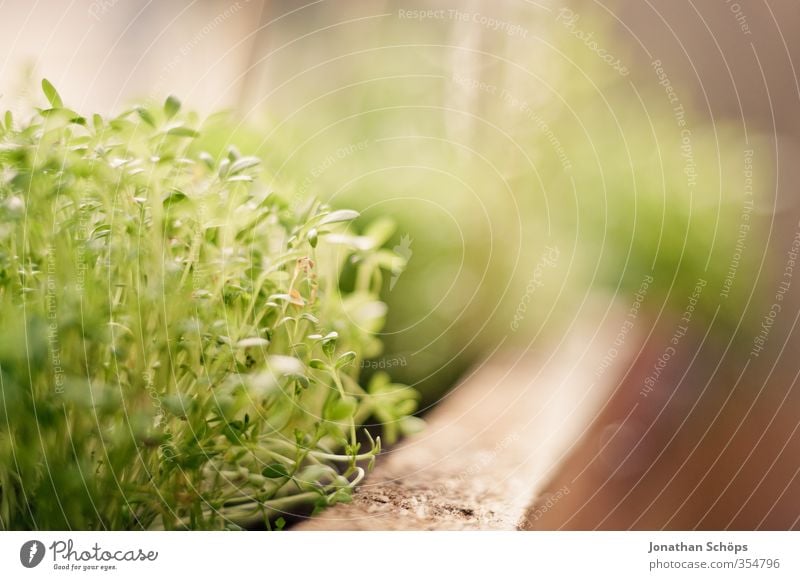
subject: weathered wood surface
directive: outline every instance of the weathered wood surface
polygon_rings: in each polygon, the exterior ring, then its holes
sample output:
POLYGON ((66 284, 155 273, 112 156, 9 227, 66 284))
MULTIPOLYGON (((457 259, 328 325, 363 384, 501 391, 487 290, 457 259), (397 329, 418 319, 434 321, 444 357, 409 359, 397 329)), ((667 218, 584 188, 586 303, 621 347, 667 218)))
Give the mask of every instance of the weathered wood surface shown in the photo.
POLYGON ((597 369, 618 334, 623 317, 614 316, 598 327, 572 332, 567 340, 535 353, 505 353, 491 357, 472 371, 427 418, 427 430, 389 451, 354 495, 353 503, 336 506, 294 528, 304 530, 414 530, 485 529, 510 530, 523 527, 526 510, 535 500, 559 491, 543 489, 575 444, 581 440, 613 391, 618 370, 630 359, 636 340, 627 340, 616 356, 612 367, 602 372, 597 369))

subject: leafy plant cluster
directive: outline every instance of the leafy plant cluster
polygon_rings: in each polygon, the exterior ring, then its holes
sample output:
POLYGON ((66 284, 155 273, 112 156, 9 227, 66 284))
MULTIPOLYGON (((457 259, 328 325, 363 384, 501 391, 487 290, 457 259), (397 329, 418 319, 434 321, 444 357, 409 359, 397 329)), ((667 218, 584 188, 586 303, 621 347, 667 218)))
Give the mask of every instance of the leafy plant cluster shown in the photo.
POLYGON ((283 521, 279 515, 302 503, 320 508, 347 499, 381 449, 381 439, 360 428, 372 417, 384 423, 384 440, 418 428, 415 391, 378 374, 365 386, 358 382, 362 359, 378 355, 382 346, 375 336, 387 310, 378 295, 383 271, 402 267, 396 256, 389 261, 377 228, 356 236, 347 229, 356 212, 332 209, 311 199, 299 209, 268 188, 258 158, 241 156, 234 148, 219 156, 191 152, 198 120, 171 97, 160 107, 136 107, 112 119, 82 116, 66 107, 50 82, 42 81, 50 105, 22 124, 7 112, 0 126, 0 449, 0 529, 216 529, 283 521), (349 290, 341 281, 343 269, 356 281, 349 290))

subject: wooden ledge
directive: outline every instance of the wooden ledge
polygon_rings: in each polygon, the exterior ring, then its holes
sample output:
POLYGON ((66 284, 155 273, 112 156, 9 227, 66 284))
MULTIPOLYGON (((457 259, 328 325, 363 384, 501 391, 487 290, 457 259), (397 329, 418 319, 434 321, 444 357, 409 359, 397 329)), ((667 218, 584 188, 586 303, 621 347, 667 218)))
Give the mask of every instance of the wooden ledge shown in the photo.
POLYGON ((300 530, 512 530, 524 527, 527 508, 550 494, 569 493, 569 490, 548 490, 544 488, 568 453, 583 438, 613 391, 616 379, 631 359, 638 341, 630 334, 618 351, 610 368, 599 370, 625 318, 617 313, 600 326, 578 330, 546 353, 504 353, 490 358, 473 370, 426 418, 428 425, 424 432, 403 442, 380 458, 377 467, 355 493, 353 503, 338 505, 293 527, 300 530))

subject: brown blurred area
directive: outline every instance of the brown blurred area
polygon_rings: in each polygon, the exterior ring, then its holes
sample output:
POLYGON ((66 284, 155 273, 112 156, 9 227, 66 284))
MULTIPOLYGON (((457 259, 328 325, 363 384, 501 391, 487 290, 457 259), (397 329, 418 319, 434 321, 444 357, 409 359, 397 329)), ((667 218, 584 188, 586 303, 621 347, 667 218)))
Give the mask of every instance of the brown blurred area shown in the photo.
POLYGON ((755 291, 747 309, 755 316, 757 333, 762 323, 769 327, 764 350, 753 356, 754 334, 740 330, 728 336, 717 336, 698 324, 681 341, 685 347, 665 365, 652 392, 646 392, 645 381, 652 376, 680 321, 674 316, 660 318, 633 364, 626 369, 608 405, 551 480, 548 490, 569 489, 568 494, 542 494, 528 512, 526 529, 694 529, 777 530, 800 529, 800 390, 797 384, 800 367, 798 326, 800 287, 796 267, 783 301, 776 300, 795 236, 800 232, 798 202, 798 139, 800 135, 800 92, 796 70, 800 55, 800 4, 789 0, 754 2, 631 1, 583 3, 608 10, 617 38, 628 45, 634 58, 637 82, 651 75, 650 62, 656 58, 692 92, 696 103, 708 122, 732 121, 744 135, 758 131, 771 136, 775 154, 773 198, 762 206, 759 219, 768 233, 763 270, 738 273, 755 291), (772 323, 769 312, 777 301, 782 309, 772 323))
POLYGON ((652 391, 647 392, 644 381, 651 376, 675 328, 675 321, 666 321, 656 329, 618 385, 617 390, 582 441, 578 442, 545 489, 569 491, 554 502, 548 493, 541 494, 527 514, 527 529, 709 529, 773 530, 798 529, 800 513, 800 435, 798 428, 800 401, 797 384, 796 333, 786 328, 773 330, 774 345, 759 362, 749 362, 736 345, 727 353, 700 329, 682 339, 689 355, 669 359, 652 391))

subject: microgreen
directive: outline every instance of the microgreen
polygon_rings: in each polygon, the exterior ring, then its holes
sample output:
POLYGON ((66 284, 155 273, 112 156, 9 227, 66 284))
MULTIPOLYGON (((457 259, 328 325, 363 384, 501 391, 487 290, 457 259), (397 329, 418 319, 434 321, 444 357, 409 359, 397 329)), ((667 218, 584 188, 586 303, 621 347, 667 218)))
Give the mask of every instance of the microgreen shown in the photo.
POLYGON ((0 467, 0 529, 221 529, 262 523, 280 530, 286 523, 280 515, 302 503, 319 508, 347 499, 381 449, 381 439, 359 429, 371 416, 385 423, 384 439, 390 440, 419 426, 409 417, 416 407, 416 393, 378 374, 369 386, 359 383, 360 362, 381 350, 375 334, 386 311, 378 297, 380 262, 368 258, 383 249, 352 246, 354 211, 332 209, 312 199, 296 208, 267 186, 259 160, 231 150, 219 158, 191 151, 198 121, 172 96, 160 107, 135 107, 109 120, 95 114, 90 121, 67 108, 50 82, 41 83, 50 108, 40 110, 26 123, 7 114, 0 128, 0 467), (363 283, 343 291, 338 275, 346 265, 363 283))

